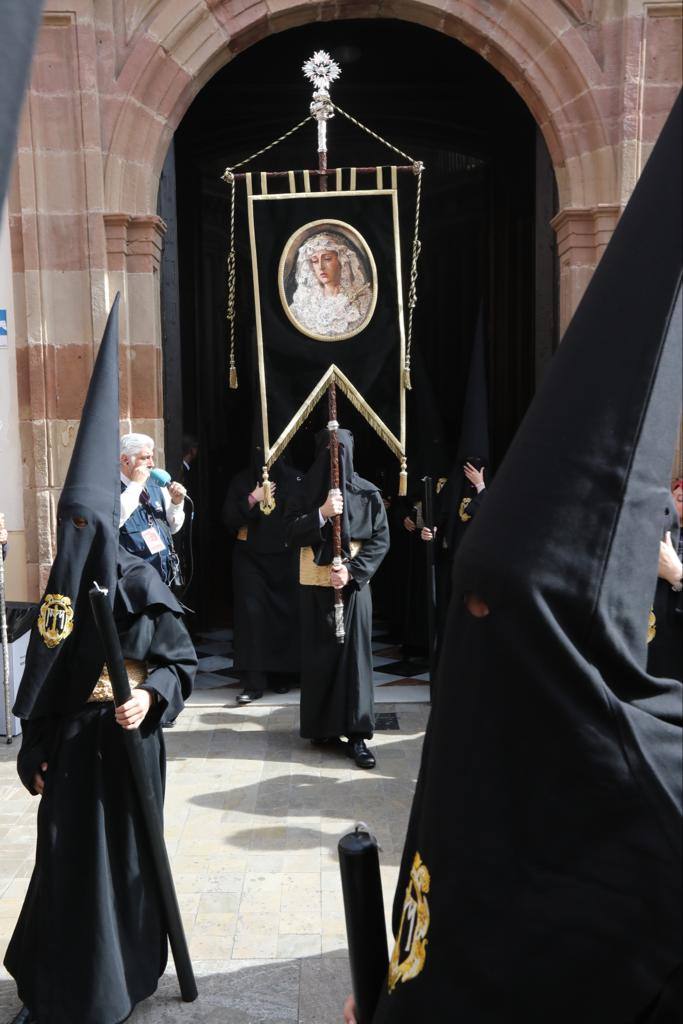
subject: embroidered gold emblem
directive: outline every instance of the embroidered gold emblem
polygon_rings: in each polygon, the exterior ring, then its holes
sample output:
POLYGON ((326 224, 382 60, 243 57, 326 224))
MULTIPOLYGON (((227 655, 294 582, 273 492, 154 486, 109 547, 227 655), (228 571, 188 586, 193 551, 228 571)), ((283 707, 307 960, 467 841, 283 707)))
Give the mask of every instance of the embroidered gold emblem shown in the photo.
POLYGON ((436 495, 440 494, 441 491, 447 482, 448 477, 438 477, 436 484, 436 495))
POLYGON ((651 607, 649 614, 647 636, 647 643, 649 644, 655 638, 656 634, 656 618, 653 607, 651 607))
POLYGON ((430 891, 431 879, 428 870, 418 851, 415 855, 405 896, 401 918, 389 967, 388 978, 388 990, 391 995, 399 982, 404 983, 417 977, 424 968, 426 957, 427 934, 430 923, 430 913, 426 894, 430 891))
POLYGON ((462 522, 467 522, 471 520, 472 516, 466 511, 472 500, 470 496, 463 498, 459 507, 458 513, 459 517, 462 522))
POLYGON ((48 648, 53 648, 57 646, 71 634, 73 628, 74 612, 70 598, 59 594, 46 594, 40 609, 37 625, 40 634, 48 648))

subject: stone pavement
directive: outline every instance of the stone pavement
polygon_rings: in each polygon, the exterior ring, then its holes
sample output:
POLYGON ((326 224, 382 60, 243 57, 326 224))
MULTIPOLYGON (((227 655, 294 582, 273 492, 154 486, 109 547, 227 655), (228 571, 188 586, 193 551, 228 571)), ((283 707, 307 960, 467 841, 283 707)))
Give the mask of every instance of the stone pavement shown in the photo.
MULTIPOLYGON (((360 818, 379 836, 386 908, 389 914, 428 713, 427 705, 410 704, 382 707, 397 712, 400 730, 378 733, 372 745, 378 755, 378 768, 369 772, 359 771, 347 757, 318 750, 298 738, 298 707, 251 706, 244 708, 190 705, 166 736, 169 756, 166 813, 167 843, 201 993, 195 1004, 180 1004, 171 967, 161 982, 158 993, 134 1011, 132 1024, 338 1024, 345 996, 350 988, 336 846, 338 838, 360 818)), ((0 926, 3 952, 14 925, 33 865, 37 798, 31 798, 18 782, 14 768, 16 744, 0 746, 0 926)), ((18 1007, 13 980, 0 974, 0 1023, 10 1019, 18 1007)))

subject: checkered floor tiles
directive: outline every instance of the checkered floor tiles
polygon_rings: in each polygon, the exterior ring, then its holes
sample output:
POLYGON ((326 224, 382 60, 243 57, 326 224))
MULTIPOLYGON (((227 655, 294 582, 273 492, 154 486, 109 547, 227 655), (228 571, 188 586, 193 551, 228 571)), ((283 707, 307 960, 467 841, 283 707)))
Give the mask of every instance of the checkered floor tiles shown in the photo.
MULTIPOLYGON (((377 622, 373 630, 373 676, 376 703, 426 703, 429 699, 429 670, 425 659, 417 658, 404 659, 400 646, 392 644, 382 623, 377 622)), ((233 632, 227 628, 200 633, 195 638, 199 664, 192 704, 222 704, 237 696, 243 686, 239 671, 233 668, 233 632)), ((266 693, 261 703, 277 705, 299 704, 300 690, 296 688, 285 694, 266 693)))

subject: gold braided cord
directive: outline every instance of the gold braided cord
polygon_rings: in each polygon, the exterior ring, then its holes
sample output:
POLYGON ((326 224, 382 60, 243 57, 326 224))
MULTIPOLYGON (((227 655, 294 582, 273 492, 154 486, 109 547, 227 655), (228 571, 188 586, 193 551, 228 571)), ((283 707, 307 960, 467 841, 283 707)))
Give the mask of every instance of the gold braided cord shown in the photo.
POLYGON ((229 344, 229 387, 236 390, 238 386, 237 370, 235 360, 235 314, 236 292, 236 263, 235 240, 235 179, 232 175, 229 182, 230 188, 230 247, 227 264, 228 272, 228 284, 227 317, 229 324, 230 339, 229 344))
POLYGON ((387 147, 400 155, 414 165, 417 163, 416 159, 404 152, 384 138, 370 129, 338 106, 334 103, 331 104, 334 110, 371 136, 387 147))
POLYGON ((410 275, 410 282, 408 302, 408 321, 404 375, 404 386, 407 390, 411 390, 411 360, 413 317, 415 307, 417 303, 417 293, 418 261, 422 246, 419 237, 419 224, 422 189, 422 176, 424 168, 422 162, 417 162, 415 172, 417 176, 415 224, 410 275))
POLYGON ((413 315, 417 300, 418 261, 421 249, 421 242, 419 238, 419 224, 422 187, 422 175, 424 171, 424 164, 395 146, 383 137, 369 128, 337 105, 332 103, 334 110, 372 137, 410 162, 413 166, 413 170, 417 178, 415 226, 413 242, 408 305, 408 321, 405 359, 403 371, 403 385, 406 390, 411 390, 411 360, 413 315))
POLYGON ((296 132, 308 122, 314 119, 309 115, 293 127, 266 146, 239 162, 226 168, 222 177, 227 183, 234 177, 234 172, 239 168, 250 162, 275 147, 296 132))
POLYGON ((222 177, 230 187, 230 246, 227 263, 228 288, 227 305, 227 319, 229 323, 229 387, 235 390, 238 386, 238 381, 235 357, 236 278, 235 221, 235 171, 273 148, 293 134, 309 121, 314 119, 309 115, 271 143, 231 167, 226 167, 222 177))

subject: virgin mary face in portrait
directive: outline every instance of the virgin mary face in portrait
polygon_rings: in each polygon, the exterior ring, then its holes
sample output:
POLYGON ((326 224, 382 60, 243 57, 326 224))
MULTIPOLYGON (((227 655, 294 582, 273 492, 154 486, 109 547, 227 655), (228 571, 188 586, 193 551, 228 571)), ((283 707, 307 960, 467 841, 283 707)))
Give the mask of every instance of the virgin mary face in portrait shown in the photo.
POLYGON ((287 304, 288 313, 300 330, 320 340, 333 340, 352 336, 365 326, 374 307, 373 283, 369 267, 364 265, 367 259, 357 244, 339 231, 321 230, 310 236, 299 246, 296 257, 294 274, 296 286, 292 299, 287 304))
POLYGON ((310 263, 314 273, 318 280, 321 284, 326 294, 336 294, 339 290, 341 278, 341 265, 337 253, 332 250, 325 250, 319 253, 316 253, 310 257, 310 263))

